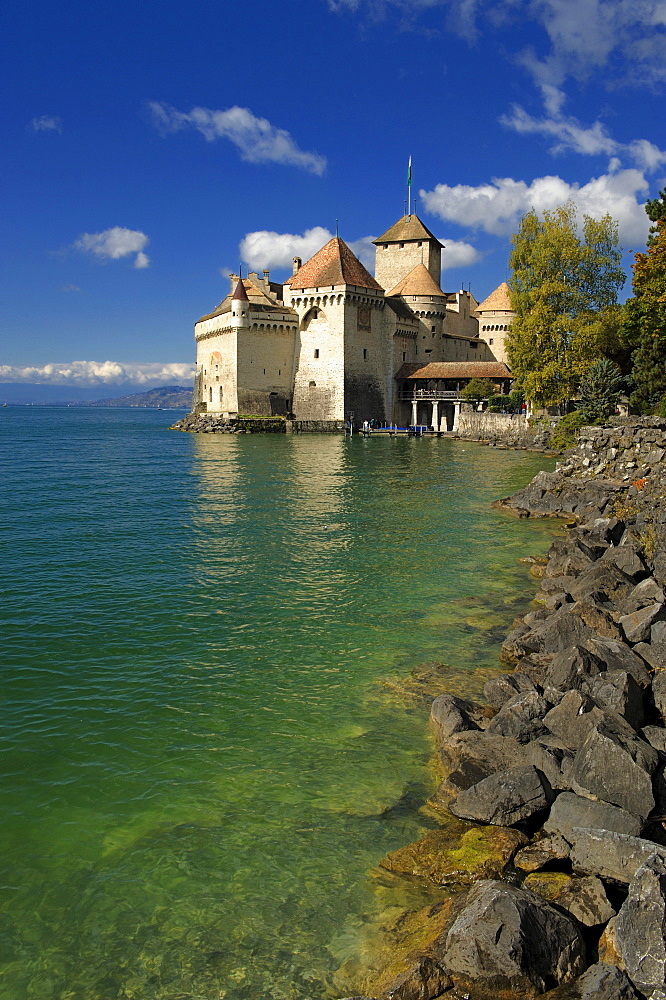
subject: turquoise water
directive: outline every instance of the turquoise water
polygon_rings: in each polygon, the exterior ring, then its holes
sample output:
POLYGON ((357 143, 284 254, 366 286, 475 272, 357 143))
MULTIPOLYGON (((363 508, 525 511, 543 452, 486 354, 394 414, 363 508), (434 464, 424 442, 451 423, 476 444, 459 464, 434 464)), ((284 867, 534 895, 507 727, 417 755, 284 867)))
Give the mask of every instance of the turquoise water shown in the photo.
POLYGON ((550 526, 514 520, 490 509, 489 502, 526 483, 548 459, 445 440, 390 440, 312 436, 187 435, 168 431, 169 413, 147 411, 8 407, 0 411, 5 493, 0 518, 5 551, 1 611, 4 640, 0 948, 2 1000, 250 1000, 302 1000, 341 995, 332 975, 355 952, 369 914, 405 902, 399 891, 367 874, 383 854, 420 835, 428 821, 417 809, 433 788, 423 706, 401 702, 392 685, 423 661, 445 660, 461 683, 477 667, 496 665, 498 642, 535 587, 517 558, 546 549, 550 526))

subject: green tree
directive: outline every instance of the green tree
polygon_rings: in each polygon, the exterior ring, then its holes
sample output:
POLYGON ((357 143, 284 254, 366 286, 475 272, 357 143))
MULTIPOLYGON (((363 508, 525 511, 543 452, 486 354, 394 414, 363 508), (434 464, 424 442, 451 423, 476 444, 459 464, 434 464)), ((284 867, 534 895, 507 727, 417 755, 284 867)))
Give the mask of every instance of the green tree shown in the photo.
POLYGON ((634 266, 633 283, 634 297, 627 302, 626 335, 638 345, 633 356, 634 365, 632 375, 636 388, 631 397, 632 406, 641 412, 649 412, 654 409, 666 393, 666 218, 656 220, 656 233, 645 253, 637 253, 634 266))
POLYGON ((654 224, 650 227, 648 240, 647 243, 649 248, 657 239, 658 231, 657 223, 661 220, 666 220, 666 187, 659 192, 658 198, 652 199, 648 199, 645 205, 645 210, 649 218, 654 224))
POLYGON ((462 390, 460 395, 466 400, 477 403, 489 397, 493 388, 492 384, 487 379, 477 378, 472 378, 462 390))
POLYGON ((519 231, 514 235, 510 263, 512 274, 510 281, 512 304, 517 314, 507 339, 509 359, 519 387, 528 399, 539 405, 563 402, 572 396, 591 362, 615 344, 618 326, 615 315, 618 292, 625 279, 618 242, 618 225, 609 215, 598 220, 584 215, 582 239, 578 234, 576 206, 568 203, 540 217, 533 209, 523 217, 519 231))
POLYGON ((614 413, 623 389, 623 379, 621 371, 615 363, 607 359, 601 359, 590 366, 586 375, 581 382, 579 396, 580 403, 579 408, 586 421, 591 423, 596 420, 602 420, 614 413))

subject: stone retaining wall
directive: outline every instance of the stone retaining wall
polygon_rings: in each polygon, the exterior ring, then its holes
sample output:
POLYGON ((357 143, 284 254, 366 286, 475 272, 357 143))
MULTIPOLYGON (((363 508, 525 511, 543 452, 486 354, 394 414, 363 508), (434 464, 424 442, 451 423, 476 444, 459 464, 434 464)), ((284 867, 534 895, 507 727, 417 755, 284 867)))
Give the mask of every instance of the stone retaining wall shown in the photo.
POLYGON ((459 415, 456 431, 457 436, 463 439, 485 442, 494 445, 531 450, 547 450, 552 432, 558 422, 558 418, 548 418, 530 423, 526 417, 519 414, 483 413, 463 409, 459 415))

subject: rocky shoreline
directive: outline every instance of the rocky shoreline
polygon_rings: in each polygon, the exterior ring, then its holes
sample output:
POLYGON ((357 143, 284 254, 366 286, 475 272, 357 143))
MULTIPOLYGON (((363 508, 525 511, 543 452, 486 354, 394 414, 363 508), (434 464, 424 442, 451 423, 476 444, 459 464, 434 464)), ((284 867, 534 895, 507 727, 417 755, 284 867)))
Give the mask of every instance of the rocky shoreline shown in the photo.
POLYGON ((517 516, 565 516, 571 523, 532 572, 542 580, 532 610, 518 621, 502 647, 501 660, 513 669, 485 683, 483 705, 442 693, 433 700, 430 716, 443 780, 428 807, 442 818, 442 827, 381 860, 383 869, 442 888, 442 900, 420 912, 403 915, 391 934, 391 960, 378 975, 366 977, 355 1000, 482 1000, 544 996, 557 1000, 666 998, 666 420, 645 417, 614 426, 583 428, 577 445, 551 473, 540 472, 529 486, 498 504, 517 516))

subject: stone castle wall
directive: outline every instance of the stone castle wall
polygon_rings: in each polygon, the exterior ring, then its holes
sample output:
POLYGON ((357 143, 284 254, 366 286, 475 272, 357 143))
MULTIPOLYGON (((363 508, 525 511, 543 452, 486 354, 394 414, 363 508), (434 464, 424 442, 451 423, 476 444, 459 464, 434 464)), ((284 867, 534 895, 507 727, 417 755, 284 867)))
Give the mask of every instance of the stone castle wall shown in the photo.
POLYGON ((460 438, 511 448, 547 450, 552 432, 558 422, 557 418, 547 419, 530 424, 526 417, 518 414, 482 413, 463 408, 459 416, 456 432, 460 438))

